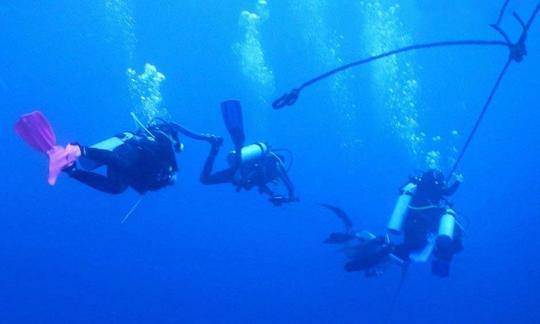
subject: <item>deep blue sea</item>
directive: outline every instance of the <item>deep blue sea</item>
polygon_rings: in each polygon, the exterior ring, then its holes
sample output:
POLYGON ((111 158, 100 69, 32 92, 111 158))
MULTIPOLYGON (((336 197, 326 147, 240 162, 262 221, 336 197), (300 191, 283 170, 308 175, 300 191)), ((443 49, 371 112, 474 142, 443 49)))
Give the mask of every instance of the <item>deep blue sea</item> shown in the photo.
MULTIPOLYGON (((401 185, 415 172, 433 166, 449 172, 509 54, 503 46, 477 46, 428 49, 390 57, 340 73, 303 90, 295 106, 273 111, 271 101, 312 77, 343 64, 411 44, 448 40, 504 40, 490 25, 496 21, 504 1, 294 0, 161 1, 137 0, 56 1, 0 0, 0 171, 0 323, 540 323, 540 257, 540 141, 540 19, 531 25, 527 42, 528 54, 520 65, 512 62, 458 170, 466 180, 452 199, 467 225, 463 251, 454 258, 449 278, 432 277, 429 263, 413 264, 397 297, 401 273, 394 267, 376 279, 342 270, 347 258, 338 249, 321 243, 330 233, 343 229, 338 219, 316 203, 329 203, 347 210, 357 228, 383 234, 401 185), (263 141, 295 153, 291 174, 301 202, 276 208, 254 190, 237 193, 231 185, 201 186, 198 177, 209 148, 207 143, 184 138, 185 151, 177 156, 180 169, 176 185, 147 195, 125 223, 120 222, 139 197, 133 189, 119 196, 99 193, 62 174, 56 186, 47 185, 47 159, 27 146, 14 132, 14 122, 24 113, 39 109, 48 117, 61 144, 77 142, 89 145, 135 127, 130 111, 141 117, 163 115, 199 132, 216 134, 226 138, 217 166, 226 166, 226 151, 233 146, 223 124, 219 103, 230 98, 242 101, 248 142, 263 141)), ((511 12, 515 11, 527 22, 537 0, 510 0, 500 26, 516 41, 521 31, 511 12)))

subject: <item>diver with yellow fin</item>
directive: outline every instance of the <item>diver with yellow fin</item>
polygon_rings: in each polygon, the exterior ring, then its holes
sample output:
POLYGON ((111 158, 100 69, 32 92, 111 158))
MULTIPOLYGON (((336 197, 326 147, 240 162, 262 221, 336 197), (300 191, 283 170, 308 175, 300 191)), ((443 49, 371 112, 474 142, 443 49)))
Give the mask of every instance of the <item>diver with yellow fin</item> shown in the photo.
POLYGON ((211 148, 202 170, 200 178, 201 183, 208 185, 230 183, 234 185, 238 191, 251 189, 257 187, 260 193, 270 196, 269 201, 277 207, 285 203, 298 201, 294 191, 294 187, 289 177, 284 161, 284 157, 276 153, 277 150, 273 150, 266 143, 260 142, 244 146, 245 138, 241 106, 239 101, 229 100, 221 104, 224 121, 235 146, 235 150, 229 152, 228 159, 229 168, 213 173, 212 172, 215 160, 223 143, 223 138, 215 136, 209 136, 207 140, 211 144, 211 148), (284 195, 275 193, 269 185, 280 181, 288 192, 284 195))

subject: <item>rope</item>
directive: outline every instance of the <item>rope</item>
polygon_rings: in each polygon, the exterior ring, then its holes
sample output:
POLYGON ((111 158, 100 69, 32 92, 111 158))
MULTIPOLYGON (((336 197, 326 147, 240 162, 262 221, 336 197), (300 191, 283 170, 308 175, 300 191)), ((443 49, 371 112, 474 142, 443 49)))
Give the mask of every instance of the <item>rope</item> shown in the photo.
POLYGON ((391 299, 389 308, 384 319, 384 324, 391 323, 392 321, 392 316, 394 315, 395 309, 398 303, 401 291, 405 283, 407 277, 408 269, 408 264, 403 264, 402 267, 401 272, 401 276, 400 281, 394 293, 393 294, 391 299))
POLYGON ((510 47, 509 42, 499 41, 469 40, 462 41, 449 41, 437 42, 413 45, 405 47, 369 57, 358 61, 352 62, 329 71, 314 78, 304 83, 299 87, 291 90, 290 92, 275 100, 272 105, 275 110, 280 109, 286 106, 291 106, 295 104, 302 90, 307 87, 340 72, 344 71, 356 66, 362 65, 390 56, 406 52, 423 49, 456 46, 499 46, 510 47))
POLYGON ((536 17, 536 16, 540 10, 540 2, 539 2, 536 7, 528 22, 525 27, 525 30, 527 33, 530 28, 536 17))
POLYGON ((467 150, 479 127, 508 69, 512 62, 521 63, 527 54, 526 43, 528 32, 537 15, 540 10, 540 0, 537 4, 526 24, 517 13, 513 13, 513 17, 518 21, 522 28, 522 32, 517 42, 511 43, 509 36, 499 27, 510 0, 506 0, 500 10, 496 23, 491 25, 504 39, 504 41, 471 40, 457 41, 449 41, 437 42, 413 45, 405 47, 369 57, 361 60, 349 63, 329 71, 303 83, 300 87, 293 89, 274 101, 272 105, 275 110, 284 108, 286 106, 291 106, 295 104, 302 90, 320 81, 340 72, 347 70, 353 67, 365 64, 390 56, 410 51, 432 48, 456 46, 503 46, 509 48, 509 56, 494 85, 481 111, 458 156, 447 177, 447 182, 457 168, 467 150))
MULTIPOLYGON (((519 22, 522 27, 522 32, 517 42, 509 44, 509 49, 510 51, 509 56, 494 85, 468 137, 459 154, 446 179, 449 180, 457 168, 468 148, 482 121, 503 78, 512 62, 520 63, 527 54, 526 45, 526 41, 529 30, 537 15, 540 10, 540 0, 536 6, 527 23, 525 24, 521 18, 515 13, 513 15, 515 19, 519 22)), ((497 26, 492 25, 495 29, 501 33, 506 40, 508 38, 505 33, 497 26)), ((501 12, 503 12, 507 4, 506 3, 501 12)), ((497 23, 497 25, 500 21, 500 18, 497 23)))
POLYGON ((495 24, 496 26, 500 25, 500 24, 505 13, 505 12, 510 0, 506 0, 501 9, 500 10, 498 18, 496 23, 495 24))
POLYGON ((509 58, 503 68, 498 77, 496 82, 491 91, 489 96, 484 105, 481 112, 476 121, 471 131, 452 168, 447 177, 447 181, 449 180, 457 168, 468 148, 482 121, 497 90, 506 72, 512 61, 512 58, 509 58))

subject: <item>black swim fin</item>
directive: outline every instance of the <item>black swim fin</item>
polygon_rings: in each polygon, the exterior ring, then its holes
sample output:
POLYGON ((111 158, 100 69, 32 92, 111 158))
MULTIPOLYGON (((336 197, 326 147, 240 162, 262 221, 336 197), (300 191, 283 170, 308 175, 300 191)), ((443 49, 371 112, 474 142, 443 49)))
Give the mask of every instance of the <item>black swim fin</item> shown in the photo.
POLYGON ((339 208, 328 204, 319 204, 319 206, 326 208, 332 211, 343 223, 344 224, 347 231, 351 230, 353 226, 352 222, 346 213, 346 212, 339 208))
POLYGON ((234 144, 237 149, 243 147, 245 139, 243 124, 242 110, 240 102, 236 100, 228 100, 221 103, 222 114, 227 130, 228 130, 234 144))

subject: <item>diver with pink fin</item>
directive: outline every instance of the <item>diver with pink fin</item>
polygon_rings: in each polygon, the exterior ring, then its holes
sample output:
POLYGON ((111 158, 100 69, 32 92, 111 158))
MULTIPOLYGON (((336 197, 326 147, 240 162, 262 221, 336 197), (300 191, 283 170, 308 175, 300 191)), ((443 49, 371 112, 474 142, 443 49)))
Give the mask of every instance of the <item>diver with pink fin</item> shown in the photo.
POLYGON ((24 141, 37 150, 47 155, 49 160, 49 174, 48 181, 50 185, 54 185, 60 173, 65 172, 71 177, 99 191, 114 194, 122 193, 129 187, 142 194, 148 191, 155 191, 174 184, 178 169, 175 153, 181 153, 183 146, 178 137, 179 133, 197 140, 208 140, 208 136, 194 133, 175 123, 159 119, 147 126, 142 125, 139 121, 141 129, 134 132, 127 132, 117 135, 91 146, 84 146, 73 142, 63 147, 57 144, 55 134, 50 124, 41 112, 36 111, 25 115, 18 120, 15 126, 15 131, 24 141), (101 166, 106 166, 105 174, 94 171, 101 166))
POLYGON ((69 144, 65 147, 56 144, 56 136, 50 124, 43 114, 39 111, 35 111, 24 115, 18 120, 15 126, 16 133, 27 143, 32 147, 42 153, 46 154, 49 160, 49 170, 48 181, 50 185, 55 185, 57 178, 62 170, 67 167, 73 165, 77 158, 81 156, 80 146, 69 144))

